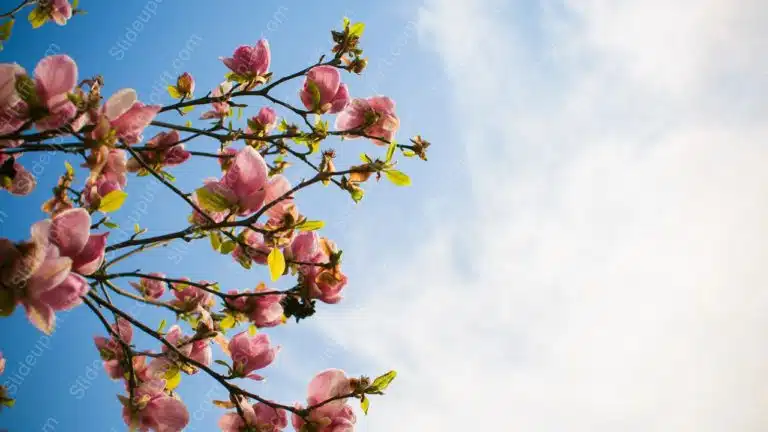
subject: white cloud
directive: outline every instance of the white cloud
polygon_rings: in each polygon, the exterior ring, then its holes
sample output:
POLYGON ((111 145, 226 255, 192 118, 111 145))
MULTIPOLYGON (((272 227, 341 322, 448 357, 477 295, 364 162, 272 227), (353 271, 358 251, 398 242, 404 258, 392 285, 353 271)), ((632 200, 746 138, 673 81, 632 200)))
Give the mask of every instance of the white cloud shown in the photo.
POLYGON ((427 0, 420 14, 422 40, 440 56, 455 86, 456 112, 463 111, 466 153, 477 208, 469 221, 442 223, 413 253, 358 275, 357 285, 372 293, 363 300, 367 318, 350 325, 342 308, 338 320, 318 320, 338 343, 366 358, 376 371, 395 366, 401 374, 389 396, 373 400, 372 415, 359 423, 361 431, 459 431, 483 429, 529 431, 761 431, 768 428, 768 388, 763 379, 768 371, 768 266, 768 170, 768 127, 765 123, 766 62, 755 49, 768 40, 768 32, 755 24, 768 15, 766 6, 757 1, 664 1, 571 2, 564 8, 471 1, 427 0), (453 264, 456 245, 471 249, 466 272, 453 264))

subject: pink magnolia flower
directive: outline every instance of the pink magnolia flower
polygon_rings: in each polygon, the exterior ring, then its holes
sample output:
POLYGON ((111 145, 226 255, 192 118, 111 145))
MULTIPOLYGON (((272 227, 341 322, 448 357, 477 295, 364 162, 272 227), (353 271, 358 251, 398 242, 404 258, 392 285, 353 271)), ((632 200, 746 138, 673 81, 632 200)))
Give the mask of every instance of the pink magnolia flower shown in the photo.
POLYGON ((117 181, 109 180, 104 176, 102 176, 97 179, 88 179, 86 182, 83 193, 84 203, 90 208, 98 208, 101 199, 111 192, 117 190, 122 190, 121 186, 117 181))
POLYGON ((346 84, 341 83, 341 77, 337 68, 327 65, 323 65, 314 67, 308 72, 302 89, 299 93, 300 98, 308 111, 323 114, 327 113, 334 114, 340 112, 349 103, 350 97, 346 84))
POLYGON ((133 337, 133 330, 129 322, 123 319, 118 319, 116 324, 111 325, 113 331, 120 337, 119 341, 111 332, 109 338, 98 336, 94 337, 94 342, 98 350, 103 361, 104 367, 111 379, 122 379, 127 371, 123 364, 125 360, 125 351, 120 341, 121 339, 125 344, 130 345, 133 337))
MULTIPOLYGON (((300 266, 299 271, 302 276, 302 283, 306 285, 309 290, 310 296, 329 304, 338 303, 342 298, 341 293, 347 282, 347 276, 342 273, 338 265, 330 269, 321 266, 305 264, 300 266)), ((300 262, 320 264, 330 262, 331 255, 337 252, 336 244, 325 238, 321 238, 314 232, 302 232, 295 237, 290 249, 290 256, 295 260, 300 262)))
POLYGON ((272 177, 265 189, 264 205, 268 205, 274 201, 270 208, 267 209, 266 213, 272 220, 281 221, 285 214, 290 213, 296 216, 295 202, 292 194, 284 198, 282 197, 292 189, 291 185, 287 178, 279 174, 272 177))
POLYGON ((265 367, 271 364, 274 360, 279 348, 270 346, 270 340, 268 335, 261 333, 251 336, 246 332, 241 332, 231 339, 228 346, 233 363, 234 372, 240 376, 247 376, 256 379, 261 379, 256 375, 251 375, 251 372, 265 367))
POLYGON ((184 404, 180 400, 165 393, 165 380, 151 380, 143 383, 135 389, 134 396, 132 403, 128 403, 127 398, 123 398, 123 419, 129 427, 137 429, 141 432, 153 431, 158 432, 181 432, 189 422, 189 414, 184 404))
MULTIPOLYGON (((206 366, 210 366, 212 362, 212 350, 210 344, 210 339, 201 339, 189 342, 191 338, 183 335, 182 329, 177 325, 173 325, 165 336, 167 341, 176 347, 181 354, 206 366)), ((155 358, 151 361, 148 367, 148 375, 153 378, 160 379, 164 378, 166 373, 171 366, 175 364, 176 354, 164 344, 161 351, 167 356, 155 358)), ((192 374, 197 373, 197 369, 190 372, 192 374)))
POLYGON ((16 86, 17 77, 25 74, 25 69, 15 63, 0 63, 0 134, 5 134, 13 132, 19 129, 24 123, 26 107, 17 93, 16 86))
POLYGON ((7 154, 0 153, 0 189, 5 189, 11 194, 20 196, 27 195, 33 191, 36 185, 36 178, 32 173, 26 170, 24 166, 17 162, 15 158, 7 154))
MULTIPOLYGON (((147 298, 155 300, 161 297, 165 291, 165 282, 159 280, 147 278, 141 278, 139 283, 130 282, 130 284, 147 298)), ((155 272, 153 272, 148 275, 161 278, 165 278, 166 274, 155 272)))
MULTIPOLYGON (((356 130, 361 128, 366 135, 374 137, 372 140, 375 145, 387 145, 387 141, 391 142, 399 127, 399 119, 395 113, 395 103, 389 97, 378 96, 365 99, 354 99, 338 114, 335 124, 336 129, 342 131, 356 130)), ((357 134, 347 134, 346 137, 350 139, 357 138, 357 134)))
MULTIPOLYGON (((274 291, 268 289, 264 284, 260 284, 254 291, 254 293, 261 293, 264 295, 254 296, 240 296, 233 299, 226 299, 227 306, 236 311, 245 314, 253 324, 260 328, 264 328, 277 326, 283 323, 284 317, 284 310, 281 302, 286 295, 275 292, 275 294, 266 294, 274 291)), ((230 290, 227 294, 238 294, 238 290, 230 290)))
POLYGON ((36 120, 35 126, 42 131, 60 128, 75 116, 77 109, 67 96, 77 83, 78 68, 76 64, 68 55, 54 55, 43 58, 37 65, 34 71, 36 96, 39 106, 28 106, 30 116, 36 120), (36 113, 39 110, 44 110, 45 114, 39 119, 36 113))
MULTIPOLYGON (((172 283, 173 290, 172 291, 177 300, 174 304, 187 311, 191 311, 200 308, 208 308, 213 304, 214 300, 212 294, 195 286, 182 283, 172 283)), ((190 281, 187 277, 180 280, 190 281)), ((199 283, 204 283, 204 280, 199 283)))
POLYGON ((232 160, 233 161, 238 152, 235 148, 229 147, 219 151, 219 154, 227 156, 229 157, 220 157, 218 160, 222 171, 227 171, 232 164, 232 160))
MULTIPOLYGON (((143 161, 154 167, 167 167, 176 166, 188 160, 191 155, 185 148, 184 144, 178 144, 180 140, 180 135, 178 131, 174 130, 169 132, 161 132, 155 136, 146 143, 146 147, 154 150, 146 150, 140 152, 143 161)), ((131 172, 137 172, 142 168, 140 163, 133 157, 127 164, 127 170, 131 172)))
POLYGON ((17 244, 5 239, 0 239, 0 286, 9 292, 13 303, 2 305, 4 310, 12 311, 17 303, 22 304, 26 311, 28 319, 43 332, 50 334, 53 330, 55 322, 55 311, 68 310, 82 303, 81 296, 88 292, 89 284, 79 275, 71 272, 74 260, 65 256, 60 256, 59 249, 49 240, 52 223, 49 219, 33 224, 31 231, 31 240, 17 244))
POLYGON ((197 192, 194 192, 191 198, 192 202, 200 209, 204 211, 204 214, 193 209, 191 214, 189 215, 188 219, 191 224, 198 225, 206 225, 211 223, 211 219, 216 223, 222 222, 227 213, 226 211, 221 211, 219 212, 208 210, 203 209, 201 205, 200 201, 197 196, 197 192))
MULTIPOLYGON (((317 427, 316 432, 352 432, 357 419, 350 406, 346 403, 346 399, 338 399, 310 411, 309 420, 317 427)), ((309 384, 307 402, 308 406, 315 405, 335 397, 346 395, 352 392, 350 380, 343 371, 336 369, 330 369, 317 374, 309 384)), ((292 424, 296 430, 300 430, 305 421, 295 413, 292 417, 292 424)))
POLYGON ((55 23, 61 26, 65 25, 70 18, 71 18, 73 13, 73 9, 71 5, 68 0, 52 0, 49 6, 50 7, 49 16, 55 23))
POLYGON ((274 128, 277 122, 277 116, 275 111, 269 107, 262 107, 256 116, 251 117, 247 123, 246 133, 251 134, 266 135, 274 128))
POLYGON ((90 235, 91 217, 84 208, 72 208, 64 211, 56 215, 52 220, 50 235, 50 242, 57 247, 62 256, 72 258, 72 270, 85 275, 93 274, 100 267, 104 260, 108 232, 100 234, 90 235))
MULTIPOLYGON (((230 115, 230 106, 225 100, 211 103, 212 110, 206 112, 201 115, 200 119, 224 119, 230 115)), ((212 91, 211 96, 214 97, 221 97, 229 94, 232 89, 232 83, 228 81, 223 82, 212 91)))
POLYGON ((97 141, 108 140, 114 130, 115 137, 120 139, 129 145, 138 143, 143 139, 142 134, 144 130, 152 121, 163 106, 157 105, 146 105, 139 101, 135 90, 127 88, 118 91, 109 98, 94 121, 96 126, 91 133, 91 138, 97 141))
POLYGON ((261 432, 278 432, 286 428, 288 423, 286 411, 280 409, 274 408, 265 403, 260 402, 253 405, 245 403, 239 403, 244 416, 241 416, 237 413, 228 413, 223 415, 220 419, 218 425, 224 432, 245 432, 255 430, 261 432))
MULTIPOLYGON (((247 251, 238 243, 232 254, 233 258, 238 262, 244 264, 245 267, 248 267, 252 261, 262 265, 267 265, 267 257, 272 248, 264 242, 264 237, 262 233, 249 229, 245 229, 241 235, 242 242, 249 247, 247 251)), ((254 228, 263 228, 262 224, 254 224, 254 228)))
POLYGON ((233 72, 239 76, 251 79, 265 75, 269 69, 271 56, 268 41, 264 39, 260 39, 255 46, 251 46, 243 45, 238 47, 231 58, 227 58, 221 57, 220 60, 233 72))
POLYGON ((234 159, 231 166, 220 180, 210 179, 206 180, 204 187, 209 191, 226 201, 230 209, 236 210, 239 215, 246 216, 256 212, 262 205, 265 195, 264 186, 266 185, 268 172, 266 163, 260 153, 247 145, 240 150, 234 159))

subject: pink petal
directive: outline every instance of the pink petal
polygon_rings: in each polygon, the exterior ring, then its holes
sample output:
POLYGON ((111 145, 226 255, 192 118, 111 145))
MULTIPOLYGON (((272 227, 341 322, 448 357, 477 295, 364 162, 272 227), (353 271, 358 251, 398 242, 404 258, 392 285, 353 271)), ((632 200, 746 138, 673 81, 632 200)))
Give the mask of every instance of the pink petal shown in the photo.
POLYGON ((312 405, 340 395, 350 393, 351 389, 349 380, 344 371, 337 369, 329 369, 320 373, 313 378, 309 385, 308 392, 308 404, 312 405))
POLYGON ((219 419, 218 426, 223 432, 240 432, 244 424, 243 420, 238 413, 226 413, 219 419))
POLYGON ((340 131, 343 131, 355 129, 364 124, 365 118, 365 114, 370 108, 368 102, 363 99, 353 99, 346 107, 346 108, 337 115, 335 123, 335 128, 340 131))
POLYGON ((61 255, 73 258, 84 248, 89 239, 90 233, 91 218, 88 212, 82 208, 73 208, 60 213, 52 219, 50 235, 50 239, 52 243, 59 247, 61 255))
POLYGON ((104 105, 103 110, 108 120, 115 120, 129 110, 137 100, 137 94, 135 90, 130 88, 125 88, 118 91, 111 96, 104 105))
POLYGON ((70 273, 72 262, 70 258, 64 257, 46 259, 28 281, 26 289, 26 296, 32 299, 36 299, 45 292, 54 288, 63 282, 70 273))
POLYGON ((162 396, 148 403, 145 409, 145 415, 151 418, 151 423, 155 425, 157 432, 180 432, 186 427, 189 422, 189 414, 184 404, 179 400, 175 398, 167 396, 162 396))
POLYGON ((327 113, 333 114, 337 113, 341 111, 346 107, 350 100, 350 96, 348 90, 347 84, 341 84, 338 91, 334 97, 331 101, 331 108, 327 113))
POLYGON ((255 58, 254 62, 256 67, 255 72, 260 75, 265 74, 269 69, 270 64, 271 60, 271 54, 269 45, 267 40, 262 39, 257 42, 255 49, 255 58))
POLYGON ((33 191, 36 186, 36 180, 35 176, 24 168, 21 164, 15 163, 14 166, 16 173, 12 181, 9 192, 14 195, 22 196, 27 195, 33 191))
POLYGON ((243 198, 263 188, 267 178, 267 166, 262 156, 250 146, 246 146, 238 152, 230 168, 223 178, 223 182, 230 187, 239 198, 243 198))
POLYGON ((70 273, 64 281, 52 289, 44 292, 40 295, 39 299, 50 306, 54 311, 68 310, 82 303, 81 297, 86 294, 89 288, 87 281, 78 274, 70 273))
POLYGON ((320 104, 321 106, 331 101, 338 91, 341 79, 338 69, 332 66, 325 65, 312 68, 307 74, 307 80, 310 80, 316 84, 320 93, 320 104))
POLYGON ((23 303, 26 311, 26 314, 30 322, 46 334, 51 334, 54 328, 55 322, 55 315, 53 309, 42 301, 31 299, 23 303))
POLYGON ((43 58, 37 65, 34 72, 35 79, 39 94, 44 101, 47 101, 54 96, 64 94, 71 91, 77 83, 77 76, 78 72, 76 63, 67 55, 54 55, 43 58))
POLYGON ((99 234, 91 235, 82 251, 73 258, 73 270, 85 275, 93 274, 100 267, 104 260, 107 240, 109 232, 99 234))
MULTIPOLYGON (((291 190, 291 186, 288 180, 282 175, 275 175, 270 181, 266 189, 265 204, 267 204, 278 199, 291 190)), ((277 202, 266 211, 268 215, 273 218, 281 218, 286 211, 293 205, 293 198, 289 196, 277 202)))

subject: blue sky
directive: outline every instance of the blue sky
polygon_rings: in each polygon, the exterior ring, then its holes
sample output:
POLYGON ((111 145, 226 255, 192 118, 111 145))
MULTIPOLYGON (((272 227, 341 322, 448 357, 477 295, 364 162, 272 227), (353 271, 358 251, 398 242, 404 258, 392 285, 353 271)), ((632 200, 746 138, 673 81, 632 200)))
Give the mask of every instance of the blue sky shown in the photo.
MULTIPOLYGON (((764 55, 768 9, 761 0, 686 0, 560 1, 442 0, 365 4, 335 1, 312 7, 290 3, 233 1, 226 10, 203 1, 184 6, 165 1, 119 60, 110 52, 145 6, 142 2, 119 8, 82 1, 89 13, 62 29, 50 25, 34 33, 20 23, 0 61, 17 61, 30 70, 53 42, 79 62, 81 75, 104 74, 108 93, 124 86, 136 87, 142 100, 151 97, 153 83, 174 65, 191 38, 201 38, 180 68, 194 73, 201 91, 218 83, 225 69, 216 59, 263 36, 271 41, 275 74, 289 73, 312 61, 328 46, 328 31, 345 15, 368 24, 363 43, 370 61, 367 76, 348 81, 353 95, 388 94, 397 101, 402 124, 399 140, 420 133, 433 142, 428 163, 406 160, 401 166, 414 180, 412 188, 373 185, 360 206, 330 188, 299 196, 302 212, 328 222, 324 232, 342 247, 350 283, 341 304, 324 308, 311 320, 268 331, 283 348, 277 363, 265 371, 269 381, 250 388, 285 402, 302 400, 310 376, 325 367, 340 367, 354 374, 400 371, 387 397, 373 399, 369 417, 359 419, 358 431, 474 430, 573 431, 764 430, 768 351, 765 347, 768 274, 765 270, 768 202, 766 103, 768 61, 764 55)), ((64 320, 18 389, 18 407, 0 414, 0 429, 37 430, 51 417, 58 431, 123 430, 115 395, 121 389, 98 369, 80 400, 69 391, 98 357, 89 337, 102 330, 83 308, 61 315, 64 320)), ((204 243, 187 248, 176 266, 164 249, 121 267, 220 280, 225 288, 251 288, 267 275, 243 271, 224 257, 212 257, 204 243)), ((60 159, 45 164, 37 193, 20 200, 0 194, 0 236, 25 239, 30 223, 43 216, 37 208, 63 166, 60 159)), ((139 223, 156 233, 184 226, 186 214, 176 196, 154 191, 146 180, 131 179, 130 197, 151 196, 139 223)), ((10 360, 3 379, 17 372, 19 363, 40 344, 40 334, 18 314, 1 322, 0 347, 10 360)), ((188 430, 209 430, 222 412, 206 403, 211 382, 201 376, 185 378, 181 393, 195 419, 188 430)), ((174 170, 179 186, 188 191, 217 170, 210 161, 196 161, 174 170)), ((376 152, 368 142, 351 141, 332 145, 352 160, 362 151, 376 152)), ((128 202, 116 218, 126 220, 144 204, 128 202)), ((146 307, 136 311, 149 322, 159 322, 161 314, 146 307)), ((295 98, 296 86, 287 85, 279 96, 295 98)))

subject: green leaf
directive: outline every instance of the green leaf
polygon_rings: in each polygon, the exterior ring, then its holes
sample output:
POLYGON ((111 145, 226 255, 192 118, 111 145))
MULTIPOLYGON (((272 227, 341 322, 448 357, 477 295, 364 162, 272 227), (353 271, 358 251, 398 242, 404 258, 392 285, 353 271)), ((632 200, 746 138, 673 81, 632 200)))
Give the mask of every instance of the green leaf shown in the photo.
POLYGON ((138 223, 135 223, 134 226, 134 232, 137 234, 141 232, 141 231, 140 227, 138 223))
POLYGON ((312 102, 312 111, 318 110, 321 98, 319 87, 317 85, 314 81, 308 79, 307 81, 308 89, 310 93, 312 102))
POLYGON ((79 4, 79 0, 74 0, 72 3, 72 9, 77 9, 77 8, 79 4))
POLYGON ((392 370, 376 378, 372 384, 366 389, 366 393, 375 392, 380 392, 386 389, 395 378, 397 374, 396 371, 392 370))
POLYGON ((203 209, 216 212, 224 211, 229 209, 230 203, 223 196, 211 191, 205 187, 202 187, 195 190, 199 202, 203 209))
POLYGON ((306 221, 296 226, 295 228, 301 231, 311 231, 318 230, 324 227, 324 222, 320 220, 312 221, 307 219, 306 221))
POLYGON ((252 324, 251 324, 248 329, 248 334, 252 337, 256 335, 258 330, 256 326, 252 324))
POLYGON ((390 144, 387 151, 386 156, 386 162, 390 162, 391 161, 397 147, 397 142, 393 140, 390 144))
POLYGON ((158 326, 157 330, 155 331, 158 333, 162 333, 167 323, 165 319, 163 319, 158 326))
POLYGON ((232 328, 236 325, 237 322, 235 318, 231 315, 226 315, 226 316, 220 323, 220 328, 224 331, 228 330, 232 328))
POLYGON ((354 36, 361 37, 365 29, 365 24, 361 22, 359 22, 352 25, 351 24, 349 35, 354 36))
POLYGON ((12 408, 15 404, 15 399, 9 398, 3 398, 1 402, 0 403, 5 406, 9 408, 12 408))
POLYGON ((66 173, 71 176, 75 175, 74 174, 74 169, 71 164, 67 161, 64 162, 65 165, 66 173))
POLYGON ((111 229, 119 228, 119 225, 113 222, 109 221, 106 221, 102 224, 105 226, 111 229))
POLYGON ((212 248, 216 251, 219 251, 221 247, 222 243, 222 238, 220 233, 218 232, 211 232, 209 235, 212 248))
POLYGON ((175 176, 164 170, 160 170, 159 173, 167 180, 171 182, 175 182, 176 179, 175 176))
POLYGON ((44 24, 48 21, 49 17, 45 10, 39 6, 33 9, 28 16, 28 20, 33 28, 38 28, 44 24))
POLYGON ((350 23, 350 21, 348 17, 343 17, 343 27, 345 28, 349 27, 350 23))
POLYGON ((101 199, 98 210, 105 213, 117 211, 123 204, 128 194, 121 190, 113 190, 101 199))
POLYGON ((410 157, 416 156, 416 153, 410 150, 404 150, 403 153, 404 156, 407 157, 412 158, 410 157))
POLYGON ((229 240, 222 243, 220 248, 219 250, 222 254, 227 255, 231 253, 235 248, 237 244, 233 241, 229 240))
POLYGON ((273 248, 267 257, 267 261, 272 281, 278 280, 283 273, 286 267, 285 258, 282 252, 279 248, 273 248))
POLYGON ((172 85, 168 85, 170 86, 167 86, 167 90, 171 98, 178 99, 180 99, 182 96, 177 87, 172 85))
POLYGON ((243 110, 242 107, 238 107, 237 116, 237 120, 239 120, 241 119, 243 114, 243 110))
POLYGON ((165 373, 166 384, 165 388, 168 390, 172 390, 176 388, 180 384, 181 378, 181 374, 177 365, 172 365, 165 373))
POLYGON ((0 25, 0 41, 5 41, 9 39, 11 35, 12 29, 15 22, 15 19, 11 19, 0 25))
POLYGON ((285 132, 288 130, 289 126, 285 119, 281 119, 280 123, 278 124, 277 129, 281 132, 285 132))
POLYGON ((363 189, 358 187, 350 191, 350 194, 352 198, 356 203, 362 200, 364 196, 364 192, 365 193, 363 189))
POLYGON ((229 364, 222 360, 218 359, 214 361, 216 363, 224 366, 228 368, 230 367, 229 364))
POLYGON ((192 122, 191 120, 187 120, 187 122, 185 124, 186 127, 192 127, 192 122))
POLYGON ((367 164, 373 163, 373 160, 365 153, 361 153, 360 156, 360 160, 365 163, 369 163, 367 164))
POLYGON ((367 415, 369 410, 370 402, 368 398, 363 395, 361 399, 361 408, 365 415, 367 415))
MULTIPOLYGON (((182 113, 182 115, 184 115, 194 110, 195 108, 194 104, 189 106, 186 106, 181 108, 180 110, 182 113)), ((191 126, 191 121, 189 121, 189 126, 191 126)))
POLYGON ((410 178, 404 173, 400 171, 396 170, 386 170, 385 173, 386 177, 394 184, 398 186, 410 186, 411 182, 410 178))
POLYGON ((37 94, 35 81, 27 75, 17 75, 16 77, 15 88, 18 95, 23 100, 30 106, 37 107, 40 103, 37 94))

